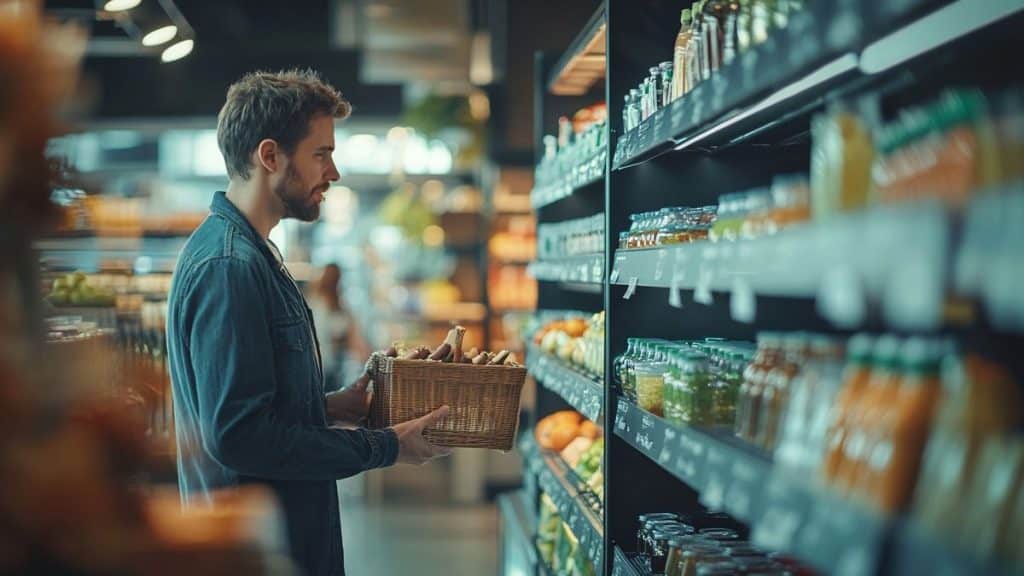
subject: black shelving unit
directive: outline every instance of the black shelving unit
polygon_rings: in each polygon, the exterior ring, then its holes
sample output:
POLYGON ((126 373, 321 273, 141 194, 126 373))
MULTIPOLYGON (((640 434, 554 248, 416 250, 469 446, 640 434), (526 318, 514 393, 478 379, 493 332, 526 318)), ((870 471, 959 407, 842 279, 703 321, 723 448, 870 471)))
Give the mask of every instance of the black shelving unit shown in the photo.
MULTIPOLYGON (((1024 21, 1024 0, 816 0, 790 18, 789 27, 721 69, 720 73, 629 132, 622 131, 621 107, 624 95, 647 75, 647 67, 670 58, 680 12, 689 2, 636 3, 628 0, 605 0, 597 12, 605 21, 607 69, 603 87, 581 98, 556 97, 539 88, 536 94, 535 134, 553 133, 558 116, 599 100, 607 101, 609 155, 602 188, 585 182, 534 202, 540 222, 558 222, 605 212, 606 250, 586 267, 572 261, 534 263, 540 284, 539 309, 606 310, 605 374, 613 374, 612 360, 625 351, 627 337, 698 339, 712 336, 751 341, 762 330, 806 330, 847 335, 854 330, 943 333, 964 341, 979 337, 1003 355, 1016 375, 1024 373, 1012 352, 1022 338, 995 330, 976 317, 971 326, 951 325, 934 306, 914 315, 890 313, 900 307, 881 291, 862 295, 873 304, 863 318, 833 317, 821 306, 822 280, 837 263, 884 284, 898 273, 875 234, 912 251, 900 255, 913 259, 914 241, 898 239, 932 233, 954 241, 960 229, 943 208, 921 204, 877 209, 893 228, 865 230, 863 213, 840 218, 827 228, 812 224, 769 238, 726 245, 695 244, 663 249, 617 251, 618 233, 629 228, 629 215, 668 206, 714 205, 723 194, 769 184, 774 175, 809 172, 811 116, 840 101, 888 119, 907 106, 931 100, 947 87, 962 85, 1002 88, 1021 82, 999 56, 1012 53, 1024 21)), ((947 541, 902 517, 887 517, 774 465, 770 454, 735 440, 729 431, 674 425, 621 398, 613 386, 603 382, 602 414, 606 433, 602 571, 616 576, 645 573, 632 559, 638 514, 659 510, 691 512, 707 508, 724 511, 746 526, 755 545, 790 554, 825 573, 849 575, 888 574, 1003 574, 1007 568, 979 563, 947 541)), ((531 372, 540 376, 539 415, 568 407, 578 408, 595 383, 542 357, 529 359, 531 372)), ((919 281, 937 294, 938 307, 950 282, 949 260, 921 267, 919 281)), ((537 55, 537 86, 550 85, 553 62, 567 62, 572 56, 537 55)), ((595 26, 593 17, 580 31, 583 37, 595 26)))

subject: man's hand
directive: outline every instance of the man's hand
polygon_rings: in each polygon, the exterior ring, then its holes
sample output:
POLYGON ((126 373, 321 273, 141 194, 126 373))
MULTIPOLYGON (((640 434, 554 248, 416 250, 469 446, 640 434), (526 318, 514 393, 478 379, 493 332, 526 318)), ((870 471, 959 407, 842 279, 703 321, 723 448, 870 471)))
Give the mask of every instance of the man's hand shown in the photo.
POLYGON ((415 465, 421 465, 436 458, 451 455, 451 449, 434 445, 428 442, 423 435, 424 429, 433 425, 449 415, 450 410, 446 405, 420 418, 393 426, 399 441, 399 450, 396 462, 415 465))
POLYGON ((367 389, 370 382, 370 377, 368 373, 364 373, 356 382, 344 389, 334 392, 328 393, 325 397, 326 412, 329 421, 353 425, 357 425, 367 417, 372 395, 367 389))

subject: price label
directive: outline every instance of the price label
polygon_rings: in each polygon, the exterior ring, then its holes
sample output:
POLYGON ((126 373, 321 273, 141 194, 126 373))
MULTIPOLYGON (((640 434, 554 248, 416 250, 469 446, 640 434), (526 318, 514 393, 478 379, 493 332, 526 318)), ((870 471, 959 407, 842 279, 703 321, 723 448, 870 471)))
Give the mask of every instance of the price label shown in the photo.
POLYGON ((632 298, 636 291, 638 282, 638 277, 634 276, 630 277, 627 288, 623 296, 623 300, 628 300, 632 298))
POLYGON ((670 426, 665 426, 662 446, 659 454, 657 460, 663 467, 667 467, 671 464, 673 457, 672 449, 676 446, 675 442, 678 434, 674 428, 670 426))
POLYGON ((733 280, 733 284, 730 301, 731 315, 734 320, 745 323, 753 323, 756 315, 756 297, 751 285, 749 278, 743 275, 736 275, 733 280))
POLYGON ((721 449, 709 447, 707 451, 706 463, 707 481, 701 499, 704 504, 714 510, 722 510, 728 485, 729 475, 729 459, 721 449))
POLYGON ((674 463, 674 468, 678 475, 692 486, 700 486, 699 477, 700 470, 703 468, 704 444, 690 433, 683 431, 679 436, 676 452, 677 456, 674 463))
POLYGON ((628 433, 629 429, 627 416, 628 414, 628 409, 623 402, 619 402, 615 417, 615 427, 619 432, 628 433))
POLYGON ((752 517, 753 510, 764 475, 761 468, 752 465, 742 457, 732 462, 729 486, 724 503, 726 510, 738 518, 747 519, 752 517))
POLYGON ((689 101, 686 96, 674 102, 670 106, 670 118, 671 124, 669 137, 673 137, 677 135, 682 131, 684 127, 686 108, 689 101))
POLYGON ((681 292, 680 288, 685 275, 685 268, 682 263, 686 262, 681 250, 675 250, 673 263, 671 280, 669 288, 669 305, 676 308, 682 308, 681 292))
POLYGON ((693 297, 694 301, 706 305, 710 305, 714 302, 711 290, 713 275, 711 268, 705 265, 702 265, 698 275, 693 297))
POLYGON ((655 265, 654 278, 653 278, 655 283, 659 282, 663 278, 664 274, 665 262, 667 255, 667 250, 659 250, 658 253, 657 260, 655 265))

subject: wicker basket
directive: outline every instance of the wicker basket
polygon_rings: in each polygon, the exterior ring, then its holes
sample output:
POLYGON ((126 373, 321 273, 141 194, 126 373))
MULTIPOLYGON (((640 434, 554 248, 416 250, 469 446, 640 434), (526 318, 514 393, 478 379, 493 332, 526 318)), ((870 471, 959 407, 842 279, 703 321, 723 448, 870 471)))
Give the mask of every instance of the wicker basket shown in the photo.
POLYGON ((436 426, 426 429, 423 434, 431 443, 442 446, 484 448, 508 451, 513 448, 519 421, 520 394, 527 374, 524 367, 490 366, 395 359, 376 352, 370 359, 369 368, 373 383, 373 398, 370 411, 370 427, 384 428, 420 417, 444 405, 450 406, 450 415, 436 426))

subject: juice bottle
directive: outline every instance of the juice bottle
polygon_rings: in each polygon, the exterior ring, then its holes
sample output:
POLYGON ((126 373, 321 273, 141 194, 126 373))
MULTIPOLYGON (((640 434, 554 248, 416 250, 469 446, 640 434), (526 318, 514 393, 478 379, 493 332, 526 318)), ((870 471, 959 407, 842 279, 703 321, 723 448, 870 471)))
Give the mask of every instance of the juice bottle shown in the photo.
POLYGON ((897 398, 901 376, 901 364, 900 359, 901 343, 899 339, 893 336, 883 336, 877 342, 873 355, 871 373, 866 387, 860 399, 853 407, 847 427, 848 436, 844 449, 844 457, 835 480, 838 488, 842 491, 850 491, 857 495, 863 495, 864 478, 867 450, 873 428, 877 425, 881 416, 893 406, 897 398))
POLYGON ((899 511, 908 503, 914 487, 928 435, 940 395, 939 360, 934 344, 917 338, 906 341, 903 351, 902 373, 894 403, 886 408, 873 423, 874 427, 870 434, 865 453, 861 476, 863 493, 885 512, 899 511))
POLYGON ((682 9, 680 18, 681 26, 675 42, 673 56, 673 73, 670 99, 675 100, 682 96, 686 91, 686 84, 687 64, 686 57, 688 46, 692 38, 692 20, 691 9, 682 9))
POLYGON ((799 372, 808 351, 808 335, 803 333, 793 333, 786 336, 783 343, 783 354, 780 362, 775 365, 765 377, 761 399, 755 443, 767 450, 773 451, 777 440, 779 424, 788 401, 790 384, 799 372))
POLYGON ((862 395, 870 378, 871 358, 875 343, 871 337, 865 334, 858 334, 851 338, 848 345, 847 362, 843 377, 843 384, 830 411, 829 423, 825 438, 826 451, 822 469, 824 479, 828 482, 834 482, 843 464, 846 443, 848 436, 848 427, 853 408, 862 395))
POLYGON ((758 420, 761 408, 761 400, 766 377, 773 367, 782 360, 782 335, 771 332, 765 332, 758 335, 758 351, 754 361, 744 370, 744 381, 740 388, 737 408, 735 433, 739 437, 748 441, 753 442, 758 429, 758 420))

